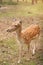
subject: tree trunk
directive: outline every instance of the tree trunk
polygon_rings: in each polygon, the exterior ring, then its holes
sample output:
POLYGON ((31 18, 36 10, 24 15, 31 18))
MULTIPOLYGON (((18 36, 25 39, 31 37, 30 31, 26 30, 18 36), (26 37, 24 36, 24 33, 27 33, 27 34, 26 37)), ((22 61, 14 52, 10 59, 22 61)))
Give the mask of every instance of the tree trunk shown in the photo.
POLYGON ((24 1, 25 0, 23 0, 23 1, 24 1))
POLYGON ((32 4, 37 3, 37 0, 32 0, 32 4))
POLYGON ((43 0, 42 1, 43 3, 43 0))
POLYGON ((32 4, 34 4, 34 0, 32 0, 32 4))
POLYGON ((1 5, 3 1, 1 0, 0 1, 0 7, 1 9, 1 5))
POLYGON ((19 2, 19 0, 16 1, 19 2))
POLYGON ((35 3, 37 3, 37 0, 35 0, 35 3))
POLYGON ((12 0, 9 1, 12 2, 12 0))
POLYGON ((27 0, 26 0, 26 4, 27 2, 27 0))
POLYGON ((2 0, 0 0, 1 5, 2 4, 2 0))

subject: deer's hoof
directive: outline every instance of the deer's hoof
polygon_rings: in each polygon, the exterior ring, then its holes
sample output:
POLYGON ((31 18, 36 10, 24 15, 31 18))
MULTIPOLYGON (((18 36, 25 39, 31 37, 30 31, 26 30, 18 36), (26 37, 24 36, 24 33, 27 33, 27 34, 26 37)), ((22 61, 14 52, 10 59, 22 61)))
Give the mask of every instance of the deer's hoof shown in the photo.
POLYGON ((20 63, 20 60, 18 60, 18 63, 20 63))

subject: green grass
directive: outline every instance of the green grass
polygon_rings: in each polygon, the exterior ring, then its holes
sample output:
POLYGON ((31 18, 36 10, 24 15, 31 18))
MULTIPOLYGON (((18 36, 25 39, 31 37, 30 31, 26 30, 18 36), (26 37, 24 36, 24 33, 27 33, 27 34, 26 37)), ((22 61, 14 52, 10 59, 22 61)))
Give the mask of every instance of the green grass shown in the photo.
MULTIPOLYGON (((10 52, 10 54, 13 54, 15 56, 18 54, 18 45, 15 38, 9 38, 9 39, 7 39, 7 40, 5 39, 5 40, 0 41, 0 45, 6 45, 7 47, 10 47, 10 49, 8 50, 10 52), (12 51, 11 53, 10 51, 12 51), (11 49, 11 50, 10 49, 11 49), (10 50, 10 51, 9 50, 10 50), (16 52, 16 53, 15 52, 16 52)), ((36 64, 37 61, 34 61, 35 60, 27 61, 25 59, 23 59, 23 57, 22 57, 22 63, 18 64, 18 65, 38 65, 36 64)), ((2 61, 0 61, 0 63, 1 65, 3 64, 3 65, 10 65, 10 62, 12 63, 11 61, 13 61, 9 59, 9 61, 7 60, 7 57, 6 60, 2 60, 2 61), (4 63, 4 62, 6 62, 4 63)), ((39 54, 36 57, 39 57, 40 56, 40 60, 43 61, 42 57, 41 57, 42 55, 39 54)), ((3 53, 3 57, 5 54, 8 54, 8 53, 3 53)), ((6 50, 7 48, 5 48, 6 50)), ((15 64, 14 64, 15 65, 15 64)))
POLYGON ((21 64, 17 64, 20 65, 37 65, 35 61, 31 60, 33 61, 26 62, 26 61, 21 64))
POLYGON ((0 4, 5 5, 17 5, 19 3, 15 2, 9 2, 11 1, 7 2, 4 2, 0 3, 0 4))
MULTIPOLYGON (((42 3, 39 3, 34 5, 30 5, 28 3, 26 4, 26 3, 21 3, 19 2, 17 5, 5 5, 10 8, 8 10, 0 10, 0 18, 2 18, 2 17, 23 17, 24 16, 24 17, 27 17, 27 16, 37 16, 37 15, 43 14, 43 4, 42 3)), ((2 40, 2 41, 0 41, 0 46, 2 44, 2 45, 5 45, 11 48, 12 50, 11 51, 13 51, 13 55, 16 56, 17 53, 18 53, 18 46, 15 38, 10 38, 6 40, 2 40), (16 54, 15 51, 16 51, 16 54)), ((25 60, 23 59, 23 63, 21 64, 20 65, 36 65, 35 61, 32 60, 32 61, 29 62, 25 62, 25 60)), ((3 62, 1 62, 1 65, 3 64, 3 65, 11 65, 9 64, 11 62, 11 60, 9 62, 3 63, 3 62)), ((39 54, 37 55, 38 56, 39 54)), ((42 59, 39 59, 42 60, 42 59)), ((7 49, 7 48, 6 48, 7 49)), ((12 53, 11 53, 12 54, 12 53)), ((4 54, 3 54, 4 55, 4 54)), ((3 60, 4 61, 4 60, 3 60)), ((6 61, 6 60, 5 60, 6 61)), ((19 65, 19 64, 18 65, 19 65)))
POLYGON ((15 38, 8 38, 10 39, 5 40, 7 39, 0 41, 0 44, 4 45, 3 44, 8 46, 11 47, 12 50, 16 50, 17 48, 17 44, 16 46, 17 43, 15 38))
POLYGON ((0 17, 22 17, 25 16, 26 17, 26 16, 36 16, 41 14, 43 14, 43 4, 42 3, 39 3, 34 5, 29 5, 29 4, 27 5, 27 4, 23 4, 23 3, 20 4, 19 2, 18 5, 12 5, 12 7, 11 7, 11 5, 9 5, 10 6, 10 9, 7 10, 2 10, 0 11, 0 17), (12 8, 13 7, 13 8, 12 8))
POLYGON ((31 65, 35 65, 37 64, 33 61, 32 61, 28 64, 31 65))

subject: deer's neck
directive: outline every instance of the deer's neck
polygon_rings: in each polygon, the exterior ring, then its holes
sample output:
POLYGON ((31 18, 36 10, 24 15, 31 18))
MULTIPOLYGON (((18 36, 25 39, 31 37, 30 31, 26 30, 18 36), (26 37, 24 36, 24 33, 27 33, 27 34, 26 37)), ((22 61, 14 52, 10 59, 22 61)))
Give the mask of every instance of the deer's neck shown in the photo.
POLYGON ((18 39, 22 38, 21 37, 21 33, 22 29, 21 27, 17 29, 16 32, 18 39))

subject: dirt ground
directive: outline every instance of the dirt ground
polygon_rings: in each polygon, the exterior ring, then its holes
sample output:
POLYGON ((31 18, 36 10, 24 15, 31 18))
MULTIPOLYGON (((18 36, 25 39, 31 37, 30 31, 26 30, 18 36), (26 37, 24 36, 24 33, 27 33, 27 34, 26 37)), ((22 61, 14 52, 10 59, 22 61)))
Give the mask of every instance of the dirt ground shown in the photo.
MULTIPOLYGON (((35 16, 35 17, 30 16, 30 17, 20 17, 20 18, 2 18, 2 19, 0 19, 0 65, 43 65, 43 15, 35 16), (8 26, 10 26, 12 22, 14 22, 15 19, 19 20, 20 19, 22 20, 22 23, 23 25, 22 26, 23 26, 23 29, 24 29, 30 25, 32 24, 38 24, 40 26, 41 32, 40 33, 39 39, 37 40, 39 42, 37 43, 37 50, 36 50, 36 53, 35 56, 32 56, 32 57, 30 61, 26 61, 26 52, 27 52, 27 50, 23 52, 24 54, 21 63, 20 64, 17 64, 17 57, 19 56, 17 55, 18 54, 17 48, 12 49, 12 47, 14 45, 14 47, 17 46, 17 43, 16 44, 13 42, 14 40, 13 40, 10 42, 7 45, 6 42, 5 42, 7 40, 11 38, 14 38, 15 35, 15 33, 7 33, 6 30, 8 28, 8 26), (12 46, 8 45, 10 43, 11 44, 14 43, 12 46), (5 41, 3 42, 3 40, 5 41), (15 50, 16 49, 16 50, 15 50)), ((31 42, 31 43, 34 43, 34 41, 31 42)))

